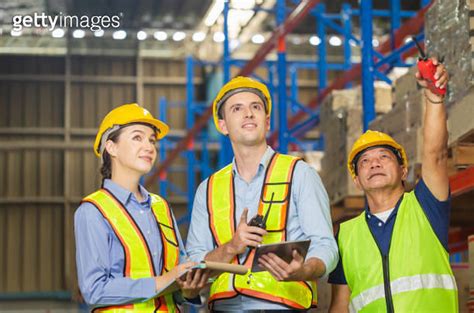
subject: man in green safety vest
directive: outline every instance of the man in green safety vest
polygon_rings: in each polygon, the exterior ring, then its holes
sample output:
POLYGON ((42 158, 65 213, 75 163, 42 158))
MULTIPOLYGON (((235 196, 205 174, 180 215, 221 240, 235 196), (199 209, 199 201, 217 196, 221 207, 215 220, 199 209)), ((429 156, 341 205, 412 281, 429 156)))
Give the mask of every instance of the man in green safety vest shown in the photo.
MULTIPOLYGON (((356 186, 365 192, 367 206, 365 211, 359 216, 341 224, 338 234, 340 261, 335 271, 330 274, 329 281, 333 286, 331 312, 458 312, 456 283, 450 267, 447 247, 450 204, 449 182, 447 171, 447 130, 444 97, 430 90, 428 81, 424 79, 417 72, 416 77, 423 90, 426 109, 424 119, 422 165, 422 177, 412 192, 405 192, 403 181, 407 178, 408 161, 404 149, 387 134, 370 130, 363 134, 354 144, 348 158, 348 167, 356 186)), ((434 84, 436 88, 444 89, 448 81, 448 75, 444 66, 435 59, 431 59, 436 69, 434 84)))

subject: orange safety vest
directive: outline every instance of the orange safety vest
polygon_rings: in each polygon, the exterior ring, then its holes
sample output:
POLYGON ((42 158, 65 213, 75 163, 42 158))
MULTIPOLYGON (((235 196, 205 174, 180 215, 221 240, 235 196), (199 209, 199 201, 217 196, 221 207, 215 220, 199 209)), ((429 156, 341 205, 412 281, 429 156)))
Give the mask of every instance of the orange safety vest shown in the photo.
MULTIPOLYGON (((106 189, 101 189, 84 198, 83 201, 92 203, 100 212, 109 223, 122 246, 125 254, 124 267, 124 276, 134 279, 153 277, 157 276, 148 246, 142 233, 138 226, 120 201, 106 189)), ((176 266, 179 261, 179 246, 171 212, 166 201, 157 195, 150 194, 152 211, 160 230, 163 251, 162 255, 163 261, 162 275, 176 266)), ((171 293, 163 296, 143 302, 120 305, 104 306, 93 310, 93 312, 110 312, 114 313, 137 312, 180 312, 174 301, 171 293)))
MULTIPOLYGON (((296 309, 306 309, 316 306, 317 302, 316 282, 279 282, 268 272, 249 272, 244 275, 236 275, 228 273, 224 273, 217 277, 211 286, 210 291, 209 305, 212 306, 215 301, 232 298, 239 294, 280 304, 296 309)), ((266 224, 268 234, 263 237, 263 244, 286 241, 286 231, 288 208, 290 202, 292 178, 295 166, 300 159, 292 156, 275 153, 272 157, 266 171, 258 210, 258 214, 265 216, 271 204, 266 224)), ((236 224, 235 213, 235 196, 232 163, 225 167, 211 176, 208 181, 207 192, 207 206, 210 219, 210 226, 213 237, 217 245, 220 246, 230 241, 235 231, 236 224)), ((247 257, 244 264, 250 268, 253 261, 254 249, 247 257)), ((235 264, 239 264, 239 260, 237 256, 231 261, 235 264)))

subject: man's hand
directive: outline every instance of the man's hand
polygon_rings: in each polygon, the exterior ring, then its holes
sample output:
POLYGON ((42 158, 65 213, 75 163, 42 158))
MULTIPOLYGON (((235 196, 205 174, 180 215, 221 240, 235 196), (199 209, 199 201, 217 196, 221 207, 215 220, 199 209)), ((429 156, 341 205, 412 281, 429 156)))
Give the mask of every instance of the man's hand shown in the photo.
POLYGON ((253 226, 248 226, 247 223, 248 208, 245 208, 240 218, 240 220, 236 230, 231 240, 228 244, 229 252, 235 255, 245 252, 247 247, 255 247, 262 242, 262 237, 267 234, 267 231, 259 227, 253 226))
MULTIPOLYGON (((435 82, 435 87, 440 88, 445 88, 447 83, 449 79, 448 74, 444 65, 444 64, 440 63, 436 58, 429 58, 436 67, 436 72, 434 76, 435 82)), ((422 78, 420 72, 416 72, 415 75, 419 85, 423 88, 425 88, 426 95, 431 99, 438 101, 444 97, 435 94, 430 91, 428 87, 428 82, 422 78)))
POLYGON ((259 259, 259 265, 266 270, 279 281, 296 281, 303 280, 304 258, 295 250, 293 250, 293 260, 289 263, 286 262, 273 253, 263 254, 259 259))

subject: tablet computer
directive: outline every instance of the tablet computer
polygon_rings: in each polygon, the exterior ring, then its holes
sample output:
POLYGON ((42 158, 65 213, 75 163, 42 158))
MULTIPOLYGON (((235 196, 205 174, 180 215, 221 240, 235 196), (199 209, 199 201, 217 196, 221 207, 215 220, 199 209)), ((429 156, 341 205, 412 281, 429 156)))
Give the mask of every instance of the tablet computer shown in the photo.
POLYGON ((305 258, 311 241, 310 239, 306 239, 308 240, 289 241, 271 244, 266 244, 258 245, 255 252, 255 256, 253 260, 251 272, 255 272, 266 271, 258 265, 258 260, 262 254, 266 254, 271 252, 275 254, 283 260, 289 264, 293 258, 292 253, 293 250, 297 250, 299 254, 305 258))

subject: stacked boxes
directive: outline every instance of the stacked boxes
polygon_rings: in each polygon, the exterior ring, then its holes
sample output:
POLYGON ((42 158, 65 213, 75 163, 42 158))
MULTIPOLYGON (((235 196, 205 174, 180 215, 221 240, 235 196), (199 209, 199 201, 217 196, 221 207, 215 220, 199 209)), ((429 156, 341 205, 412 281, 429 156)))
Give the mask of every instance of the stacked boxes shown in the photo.
MULTIPOLYGON (((321 163, 321 177, 328 192, 331 204, 334 204, 349 196, 359 196, 363 193, 356 188, 348 171, 346 166, 348 154, 353 144, 362 133, 363 128, 362 121, 362 111, 361 88, 353 88, 355 89, 337 90, 333 91, 325 100, 321 106, 320 115, 320 127, 324 135, 325 145, 325 153, 321 163)), ((375 89, 376 113, 385 113, 391 109, 392 101, 391 87, 386 85, 377 85, 375 89)))
POLYGON ((447 96, 447 103, 453 103, 462 98, 466 93, 470 84, 472 84, 473 72, 472 64, 473 60, 472 55, 473 39, 469 36, 473 34, 474 25, 473 16, 470 17, 470 12, 474 7, 474 0, 437 0, 430 8, 425 17, 425 30, 428 55, 431 56, 444 57, 444 62, 450 75, 447 96))
POLYGON ((374 120, 370 125, 370 129, 385 132, 391 136, 405 148, 409 162, 409 173, 408 180, 409 184, 415 183, 419 170, 421 161, 422 135, 424 112, 425 107, 423 97, 422 90, 418 89, 415 77, 416 67, 414 65, 406 74, 395 81, 394 90, 394 95, 395 103, 393 109, 386 114, 374 120))

